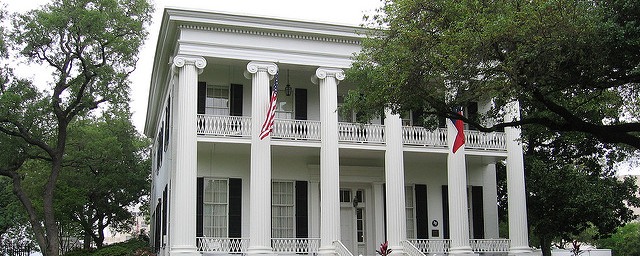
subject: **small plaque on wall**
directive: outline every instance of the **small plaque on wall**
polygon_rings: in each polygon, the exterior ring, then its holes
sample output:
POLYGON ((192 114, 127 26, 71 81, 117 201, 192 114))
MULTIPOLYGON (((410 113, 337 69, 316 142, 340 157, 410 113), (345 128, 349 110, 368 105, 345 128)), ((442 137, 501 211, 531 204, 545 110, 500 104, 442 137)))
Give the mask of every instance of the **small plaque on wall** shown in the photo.
POLYGON ((439 230, 437 229, 433 229, 431 232, 431 237, 439 237, 439 230))

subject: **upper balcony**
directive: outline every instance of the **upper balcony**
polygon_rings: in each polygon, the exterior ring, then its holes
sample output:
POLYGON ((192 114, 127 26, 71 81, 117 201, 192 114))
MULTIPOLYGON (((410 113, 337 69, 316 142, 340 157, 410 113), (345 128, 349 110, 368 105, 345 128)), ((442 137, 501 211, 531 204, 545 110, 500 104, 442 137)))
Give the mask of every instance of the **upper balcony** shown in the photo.
MULTIPOLYGON (((198 135, 207 136, 243 139, 251 138, 251 117, 239 116, 230 116, 208 115, 198 114, 197 119, 198 135)), ((289 141, 320 142, 321 138, 321 121, 305 120, 275 119, 271 140, 289 141)), ((338 139, 340 144, 348 144, 385 145, 384 125, 339 122, 338 127, 338 139)), ((416 147, 439 148, 443 149, 447 147, 447 131, 443 128, 431 130, 422 127, 404 126, 402 130, 402 139, 405 147, 416 147)), ((506 151, 505 134, 501 132, 486 133, 473 130, 465 130, 465 147, 470 150, 493 151, 502 152, 506 151)))

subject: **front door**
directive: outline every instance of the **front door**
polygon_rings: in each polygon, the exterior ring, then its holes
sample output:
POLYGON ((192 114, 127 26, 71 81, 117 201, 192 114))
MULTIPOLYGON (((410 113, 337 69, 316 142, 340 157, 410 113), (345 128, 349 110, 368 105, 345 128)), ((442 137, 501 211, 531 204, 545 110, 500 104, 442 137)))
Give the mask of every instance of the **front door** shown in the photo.
POLYGON ((366 241, 367 235, 365 228, 366 226, 366 212, 365 189, 361 187, 340 188, 340 197, 341 207, 340 211, 341 241, 350 252, 355 255, 367 255, 366 241))

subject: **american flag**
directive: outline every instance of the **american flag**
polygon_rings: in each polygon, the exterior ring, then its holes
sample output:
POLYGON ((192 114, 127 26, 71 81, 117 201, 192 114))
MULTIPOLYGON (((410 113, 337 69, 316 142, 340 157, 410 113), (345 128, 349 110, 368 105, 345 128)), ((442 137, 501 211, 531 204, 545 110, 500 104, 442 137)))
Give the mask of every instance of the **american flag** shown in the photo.
MULTIPOLYGON (((456 129, 456 135, 452 149, 452 152, 455 153, 461 147, 465 144, 464 127, 464 123, 462 120, 458 119, 451 119, 456 129)), ((456 110, 459 115, 463 115, 462 108, 460 108, 456 110)))
POLYGON ((272 131, 273 126, 274 122, 277 101, 278 75, 276 72, 273 90, 272 92, 268 110, 267 113, 266 118, 262 126, 260 134, 260 138, 261 140, 267 137, 272 131))

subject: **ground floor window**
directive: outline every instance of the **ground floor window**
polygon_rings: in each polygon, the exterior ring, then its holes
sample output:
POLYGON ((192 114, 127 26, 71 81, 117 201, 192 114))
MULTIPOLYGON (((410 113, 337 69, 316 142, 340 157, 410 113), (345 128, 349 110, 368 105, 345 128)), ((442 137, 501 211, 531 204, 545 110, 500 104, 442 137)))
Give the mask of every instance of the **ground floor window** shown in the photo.
POLYGON ((224 179, 220 179, 206 178, 204 186, 203 211, 203 235, 209 237, 227 237, 228 231, 228 180, 224 179))
POLYGON ((272 238, 290 238, 295 237, 295 206, 294 181, 272 181, 272 238))
POLYGON ((414 186, 405 186, 405 198, 406 220, 406 231, 407 239, 416 239, 416 220, 415 213, 414 186))

